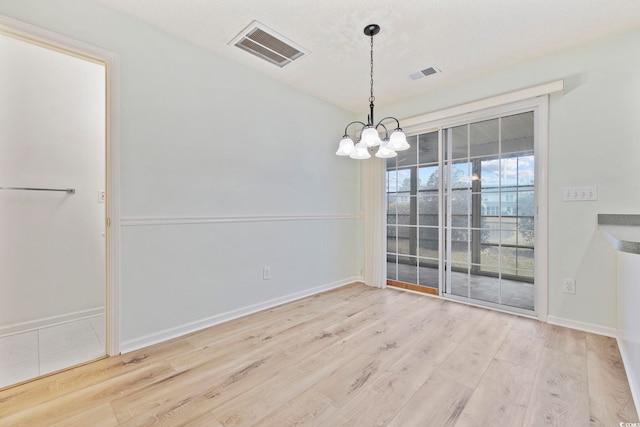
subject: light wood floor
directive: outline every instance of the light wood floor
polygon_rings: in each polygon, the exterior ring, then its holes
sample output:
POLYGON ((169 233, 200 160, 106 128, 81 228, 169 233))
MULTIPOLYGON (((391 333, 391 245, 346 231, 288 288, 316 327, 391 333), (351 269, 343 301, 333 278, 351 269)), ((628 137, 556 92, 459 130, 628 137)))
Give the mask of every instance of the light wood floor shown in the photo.
POLYGON ((540 323, 536 321, 397 290, 381 290, 355 284, 271 309, 155 346, 103 360, 0 392, 0 426, 140 426, 144 425, 191 426, 402 426, 585 426, 590 425, 617 426, 622 422, 638 422, 619 352, 613 339, 540 323))

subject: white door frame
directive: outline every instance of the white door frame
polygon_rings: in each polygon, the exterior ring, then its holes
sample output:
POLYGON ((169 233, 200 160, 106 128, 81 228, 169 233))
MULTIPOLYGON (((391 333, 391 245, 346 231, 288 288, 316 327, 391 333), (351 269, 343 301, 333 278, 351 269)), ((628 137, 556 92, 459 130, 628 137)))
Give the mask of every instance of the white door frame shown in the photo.
POLYGON ((16 20, 0 15, 0 34, 86 60, 104 65, 106 74, 106 110, 105 125, 106 132, 105 139, 106 153, 106 190, 107 194, 106 207, 107 252, 106 257, 106 306, 107 334, 106 351, 109 356, 120 354, 119 303, 119 254, 120 240, 119 189, 119 113, 118 93, 119 81, 119 58, 116 54, 68 37, 16 20))

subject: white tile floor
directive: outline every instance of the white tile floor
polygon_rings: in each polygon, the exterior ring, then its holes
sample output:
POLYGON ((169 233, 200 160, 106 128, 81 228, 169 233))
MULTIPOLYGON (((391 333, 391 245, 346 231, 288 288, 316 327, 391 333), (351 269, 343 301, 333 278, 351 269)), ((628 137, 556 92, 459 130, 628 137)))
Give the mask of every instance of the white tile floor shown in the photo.
POLYGON ((79 320, 38 330, 0 337, 0 388, 78 364, 103 356, 105 352, 105 333, 106 329, 104 316, 98 316, 87 319, 79 320))

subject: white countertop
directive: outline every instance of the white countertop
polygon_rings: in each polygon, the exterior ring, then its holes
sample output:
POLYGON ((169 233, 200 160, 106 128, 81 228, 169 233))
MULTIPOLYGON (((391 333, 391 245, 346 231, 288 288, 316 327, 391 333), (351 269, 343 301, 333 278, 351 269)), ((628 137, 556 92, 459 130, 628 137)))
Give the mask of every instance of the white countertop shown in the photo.
POLYGON ((640 254, 640 226, 628 225, 622 225, 600 224, 599 227, 615 249, 624 252, 640 254))

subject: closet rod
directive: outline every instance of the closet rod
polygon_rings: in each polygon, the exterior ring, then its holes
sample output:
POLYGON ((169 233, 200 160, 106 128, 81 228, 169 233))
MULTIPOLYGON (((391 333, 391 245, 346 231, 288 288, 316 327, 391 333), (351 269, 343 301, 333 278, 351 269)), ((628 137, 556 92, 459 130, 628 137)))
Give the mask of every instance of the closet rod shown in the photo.
POLYGON ((75 189, 71 188, 62 189, 44 188, 21 187, 20 187, 0 187, 0 190, 17 190, 38 191, 46 191, 65 192, 71 194, 75 194, 75 189))

